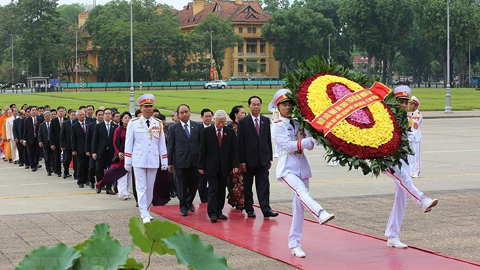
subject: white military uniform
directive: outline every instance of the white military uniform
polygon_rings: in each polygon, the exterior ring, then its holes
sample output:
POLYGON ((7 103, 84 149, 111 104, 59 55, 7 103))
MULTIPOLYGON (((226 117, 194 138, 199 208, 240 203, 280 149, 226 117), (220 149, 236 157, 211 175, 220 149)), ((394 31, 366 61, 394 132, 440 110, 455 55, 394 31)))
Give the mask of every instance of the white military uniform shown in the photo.
POLYGON ((310 195, 308 190, 309 186, 309 179, 312 176, 309 164, 303 152, 306 147, 313 148, 313 144, 310 139, 308 144, 303 138, 312 137, 302 129, 297 121, 293 121, 294 127, 290 124, 290 118, 280 117, 278 121, 274 121, 272 128, 272 137, 275 148, 275 156, 280 157, 277 163, 276 172, 277 180, 281 181, 293 191, 293 217, 288 242, 289 248, 301 247, 300 240, 302 235, 304 216, 304 206, 315 216, 318 221, 320 213, 323 209, 310 195))
POLYGON ((420 156, 421 153, 420 146, 422 140, 421 131, 422 122, 423 118, 421 114, 418 109, 413 112, 409 113, 408 117, 409 119, 409 125, 411 129, 411 132, 408 132, 408 138, 410 143, 410 147, 414 153, 414 155, 409 155, 408 160, 410 168, 410 173, 412 177, 416 178, 420 176, 421 157, 420 156))
POLYGON ((129 123, 127 127, 125 147, 125 165, 131 165, 134 170, 136 181, 136 186, 139 208, 142 218, 151 217, 149 210, 153 197, 153 192, 156 175, 158 168, 166 169, 167 165, 167 152, 165 140, 165 136, 163 130, 163 125, 153 117, 149 118, 150 126, 147 126, 147 120, 143 116, 132 119, 129 123))

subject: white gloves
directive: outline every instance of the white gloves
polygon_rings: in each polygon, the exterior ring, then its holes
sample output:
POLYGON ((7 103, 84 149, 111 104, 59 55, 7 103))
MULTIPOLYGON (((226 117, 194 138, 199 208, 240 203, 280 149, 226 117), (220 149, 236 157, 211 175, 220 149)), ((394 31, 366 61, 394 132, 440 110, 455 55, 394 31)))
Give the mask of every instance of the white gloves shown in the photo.
POLYGON ((316 140, 311 137, 307 137, 307 138, 302 139, 301 144, 302 148, 309 150, 313 150, 314 146, 315 146, 316 140))
POLYGON ((130 164, 125 164, 124 167, 126 171, 130 172, 132 169, 132 165, 130 164))
POLYGON ((168 169, 168 165, 161 165, 161 170, 165 171, 166 170, 168 169))

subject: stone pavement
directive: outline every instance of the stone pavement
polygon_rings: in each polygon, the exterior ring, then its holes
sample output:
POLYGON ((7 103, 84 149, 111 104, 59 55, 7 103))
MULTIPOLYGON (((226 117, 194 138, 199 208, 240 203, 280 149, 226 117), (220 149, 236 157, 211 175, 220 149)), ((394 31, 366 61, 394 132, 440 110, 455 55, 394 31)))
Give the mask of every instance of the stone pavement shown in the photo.
MULTIPOLYGON (((423 125, 422 162, 422 177, 414 180, 415 185, 428 196, 439 199, 439 204, 431 213, 425 214, 410 198, 400 236, 405 243, 439 251, 446 254, 480 262, 480 225, 480 216, 476 214, 480 206, 480 168, 478 156, 480 149, 480 117, 474 116, 467 118, 454 117, 426 118, 423 125)), ((90 237, 95 224, 103 222, 110 223, 113 235, 124 245, 132 244, 127 225, 130 218, 139 214, 133 201, 124 201, 114 196, 96 194, 90 189, 79 189, 73 180, 47 176, 43 168, 35 173, 1 161, 0 166, 0 269, 12 269, 28 252, 43 245, 55 245, 59 240, 68 245, 73 245, 90 237)), ((310 193, 328 211, 337 214, 332 223, 350 229, 382 237, 393 202, 393 182, 384 175, 376 178, 340 167, 328 167, 323 159, 324 150, 319 147, 307 154, 314 176, 310 182, 310 193)), ((290 266, 216 238, 182 226, 186 231, 199 234, 203 241, 213 245, 216 253, 225 256, 230 266, 236 269, 295 269, 290 266)), ((271 205, 275 209, 291 212, 291 192, 275 179, 275 172, 272 168, 270 176, 271 190, 271 205)), ((178 266, 175 257, 154 255, 151 269, 186 269, 178 266)), ((140 262, 147 262, 147 257, 136 249, 132 255, 140 262)), ((278 239, 278 244, 287 246, 287 236, 283 239, 278 239)), ((169 203, 178 204, 177 198, 169 203)), ((444 112, 436 112, 439 117, 444 112)), ((160 220, 164 218, 154 216, 160 220)))

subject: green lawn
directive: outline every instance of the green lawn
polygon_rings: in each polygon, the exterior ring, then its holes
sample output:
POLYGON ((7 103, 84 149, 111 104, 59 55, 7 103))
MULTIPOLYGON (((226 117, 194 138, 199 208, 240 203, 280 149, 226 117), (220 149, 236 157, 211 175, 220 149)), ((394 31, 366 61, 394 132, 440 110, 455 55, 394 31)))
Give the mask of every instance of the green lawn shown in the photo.
MULTIPOLYGON (((192 112, 199 113, 202 109, 207 107, 213 110, 223 109, 229 112, 234 105, 242 105, 246 106, 248 98, 253 95, 259 95, 263 100, 264 105, 262 109, 262 113, 268 113, 268 104, 277 89, 254 89, 240 90, 234 89, 232 90, 177 90, 149 91, 156 96, 155 107, 161 109, 169 111, 176 109, 179 104, 183 103, 188 104, 191 108, 192 112)), ((111 92, 83 92, 77 93, 73 92, 57 93, 21 94, 0 94, 0 106, 2 107, 15 103, 19 106, 25 103, 29 104, 42 105, 48 104, 52 107, 56 107, 62 105, 68 108, 77 108, 81 105, 93 104, 97 108, 102 105, 106 107, 115 107, 121 111, 128 110, 129 104, 129 92, 125 91, 113 91, 111 92)), ((420 89, 413 89, 413 94, 418 97, 421 102, 420 110, 427 111, 437 110, 441 111, 445 109, 445 89, 428 89, 422 88, 420 89)), ((452 96, 452 110, 463 110, 480 109, 480 92, 473 89, 460 88, 451 90, 452 96)), ((135 99, 147 91, 135 92, 135 99)))

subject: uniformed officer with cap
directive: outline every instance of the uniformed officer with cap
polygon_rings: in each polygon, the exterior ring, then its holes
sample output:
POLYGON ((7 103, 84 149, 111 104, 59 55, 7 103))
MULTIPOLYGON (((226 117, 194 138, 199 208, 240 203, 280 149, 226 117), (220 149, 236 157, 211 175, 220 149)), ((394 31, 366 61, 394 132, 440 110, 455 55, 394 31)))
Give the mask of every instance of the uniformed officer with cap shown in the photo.
MULTIPOLYGON (((405 211, 408 195, 418 204, 422 207, 425 213, 430 212, 433 207, 437 205, 438 201, 437 199, 433 199, 428 198, 413 185, 410 174, 410 167, 401 159, 401 168, 397 166, 392 167, 383 172, 385 174, 394 180, 395 188, 395 201, 386 228, 385 234, 388 238, 387 245, 388 247, 407 248, 408 246, 399 241, 399 232, 405 211)), ((394 94, 401 107, 406 111, 411 94, 411 89, 407 86, 400 86, 394 89, 394 94)))
POLYGON ((125 169, 130 172, 133 166, 136 182, 136 189, 138 197, 138 203, 143 223, 149 223, 153 218, 150 214, 149 210, 153 197, 154 184, 158 167, 165 171, 167 168, 167 151, 163 129, 163 125, 153 117, 153 105, 156 98, 151 94, 144 94, 137 100, 137 104, 142 112, 142 116, 132 119, 129 123, 127 127, 125 147, 125 169))
POLYGON ((418 98, 412 95, 410 103, 410 112, 408 116, 409 120, 409 126, 411 131, 408 132, 408 136, 410 147, 414 153, 414 155, 409 155, 408 161, 410 168, 410 174, 412 178, 418 178, 420 175, 420 167, 421 163, 420 158, 421 160, 420 153, 420 144, 422 140, 421 132, 421 128, 423 119, 422 115, 418 109, 420 102, 418 98))
POLYGON ((291 101, 287 95, 290 91, 286 89, 280 89, 274 96, 269 108, 273 113, 273 117, 272 136, 275 148, 275 156, 279 158, 277 164, 276 172, 277 180, 282 181, 286 186, 292 190, 293 196, 293 218, 288 240, 288 245, 293 255, 302 258, 306 256, 301 248, 300 239, 303 231, 304 211, 304 207, 313 214, 320 224, 324 224, 334 218, 334 215, 327 212, 311 197, 308 190, 309 180, 312 176, 308 162, 304 153, 304 149, 312 150, 316 142, 305 130, 301 128, 299 123, 290 117, 293 107, 291 101))

